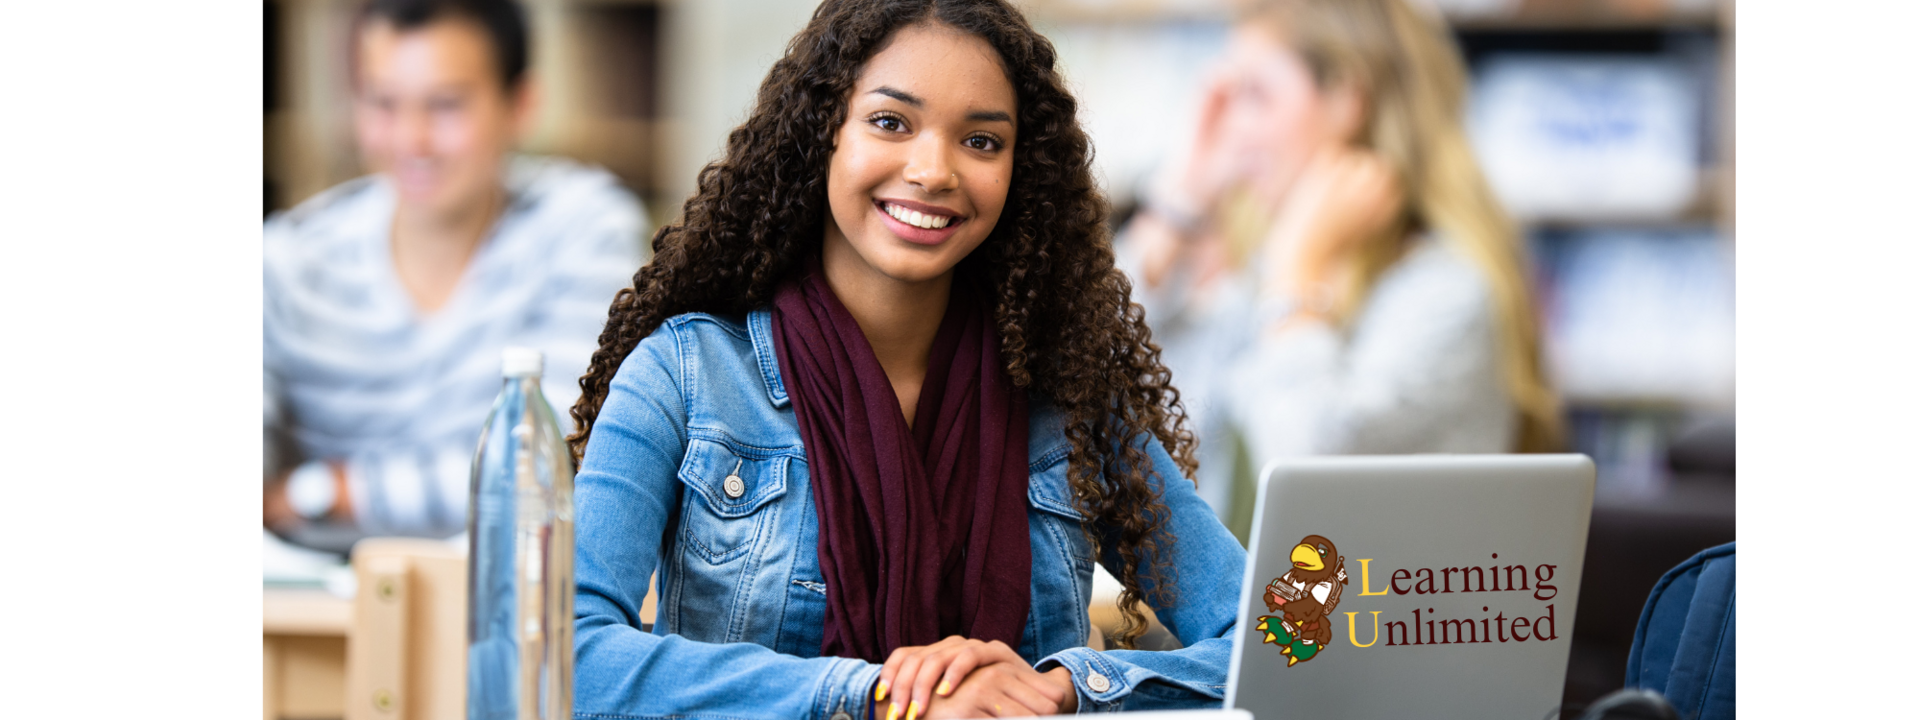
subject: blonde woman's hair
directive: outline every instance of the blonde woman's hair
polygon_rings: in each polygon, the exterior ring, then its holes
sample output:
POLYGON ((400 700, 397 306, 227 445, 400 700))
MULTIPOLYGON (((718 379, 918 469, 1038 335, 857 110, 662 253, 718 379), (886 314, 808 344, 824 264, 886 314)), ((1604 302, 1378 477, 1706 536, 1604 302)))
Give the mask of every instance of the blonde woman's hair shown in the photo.
POLYGON ((1468 257, 1482 271, 1491 288, 1497 316, 1504 383, 1522 418, 1514 448, 1524 452, 1551 451, 1560 443, 1560 406, 1544 374, 1539 353, 1539 331, 1530 300, 1524 248, 1517 230, 1498 203, 1479 168, 1462 127, 1467 77, 1462 59, 1439 19, 1415 10, 1403 0, 1258 0, 1247 5, 1241 21, 1272 30, 1302 57, 1322 90, 1350 84, 1364 100, 1365 120, 1356 141, 1379 155, 1398 172, 1408 199, 1404 214, 1388 233, 1364 244, 1335 308, 1338 318, 1350 318, 1381 275, 1401 256, 1408 233, 1430 229, 1468 257))

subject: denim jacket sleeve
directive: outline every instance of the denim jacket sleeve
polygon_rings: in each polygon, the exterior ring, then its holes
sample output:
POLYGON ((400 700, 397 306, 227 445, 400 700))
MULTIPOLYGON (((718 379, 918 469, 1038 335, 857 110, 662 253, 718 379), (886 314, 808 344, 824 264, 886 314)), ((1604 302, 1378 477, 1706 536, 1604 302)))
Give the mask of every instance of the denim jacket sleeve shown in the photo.
POLYGON ((659 560, 680 485, 675 474, 688 445, 684 353, 670 322, 637 346, 619 367, 597 420, 576 481, 577 552, 575 718, 725 718, 729 720, 792 718, 866 717, 867 690, 878 677, 879 667, 853 658, 796 658, 753 643, 704 643, 673 635, 657 635, 640 630, 640 609, 659 560))
MULTIPOLYGON (((1057 666, 1069 668, 1079 697, 1079 713, 1090 713, 1216 707, 1223 700, 1237 619, 1237 606, 1247 552, 1221 524, 1159 442, 1149 440, 1140 444, 1150 457, 1155 474, 1151 482, 1170 512, 1158 545, 1169 557, 1167 577, 1178 593, 1167 605, 1149 602, 1161 622, 1182 642, 1183 648, 1171 651, 1095 650, 1085 647, 1068 648, 1042 659, 1035 667, 1043 672, 1057 666)), ((1104 542, 1100 561, 1117 577, 1118 554, 1111 542, 1104 542)), ((1144 563, 1138 570, 1144 590, 1152 589, 1144 563)))

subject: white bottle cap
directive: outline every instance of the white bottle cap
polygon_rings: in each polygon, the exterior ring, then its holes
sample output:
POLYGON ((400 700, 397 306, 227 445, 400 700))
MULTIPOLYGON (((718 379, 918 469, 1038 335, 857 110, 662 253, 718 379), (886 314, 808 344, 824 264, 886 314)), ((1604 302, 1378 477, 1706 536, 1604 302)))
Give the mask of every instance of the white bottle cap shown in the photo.
POLYGON ((543 356, 539 350, 525 347, 506 347, 503 352, 503 375, 507 377, 516 377, 537 376, 541 374, 543 369, 543 356))

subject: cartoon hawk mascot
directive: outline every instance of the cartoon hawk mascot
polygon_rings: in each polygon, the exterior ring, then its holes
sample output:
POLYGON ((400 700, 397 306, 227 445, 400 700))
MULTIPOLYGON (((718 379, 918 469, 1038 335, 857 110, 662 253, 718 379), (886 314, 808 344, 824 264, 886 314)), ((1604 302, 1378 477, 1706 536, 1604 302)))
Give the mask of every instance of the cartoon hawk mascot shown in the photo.
POLYGON ((1264 599, 1270 612, 1281 612, 1280 616, 1262 616, 1257 628, 1265 633, 1264 642, 1276 644, 1282 653, 1288 655, 1288 667, 1313 658, 1333 637, 1330 618, 1338 604, 1342 587, 1348 583, 1343 560, 1330 540, 1319 535, 1308 535, 1290 552, 1291 570, 1270 583, 1264 599))

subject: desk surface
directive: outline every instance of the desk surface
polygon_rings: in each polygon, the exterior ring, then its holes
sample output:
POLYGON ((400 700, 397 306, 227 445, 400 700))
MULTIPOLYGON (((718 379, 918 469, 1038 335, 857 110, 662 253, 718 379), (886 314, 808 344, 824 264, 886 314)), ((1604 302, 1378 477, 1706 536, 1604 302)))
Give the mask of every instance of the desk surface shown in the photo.
POLYGON ((263 592, 263 635, 346 636, 351 623, 352 601, 338 597, 320 589, 288 588, 265 588, 263 592))

